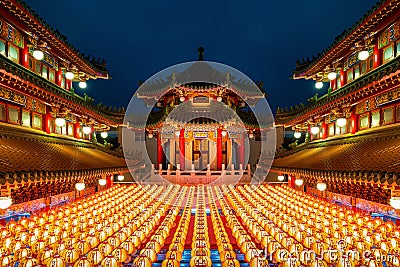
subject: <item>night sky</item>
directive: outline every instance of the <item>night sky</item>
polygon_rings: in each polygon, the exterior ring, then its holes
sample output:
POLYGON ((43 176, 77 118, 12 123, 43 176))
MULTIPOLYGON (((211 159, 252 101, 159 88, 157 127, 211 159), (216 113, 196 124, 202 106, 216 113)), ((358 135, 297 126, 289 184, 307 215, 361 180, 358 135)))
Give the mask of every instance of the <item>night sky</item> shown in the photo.
MULTIPOLYGON (((289 79, 295 66, 295 62, 299 58, 315 55, 328 47, 343 30, 350 27, 375 4, 376 0, 351 0, 260 1, 226 0, 187 1, 146 0, 142 1, 122 0, 47 1, 39 0, 27 0, 27 4, 31 7, 52 26, 68 37, 69 42, 82 52, 106 59, 112 80, 90 81, 85 92, 99 102, 109 105, 126 107, 140 80, 145 80, 164 68, 183 62, 197 60, 197 48, 202 45, 205 49, 205 60, 223 63, 238 69, 255 81, 263 79, 265 91, 270 95, 268 100, 273 110, 280 106, 288 106, 304 102, 317 92, 312 81, 293 81, 289 79)), ((323 95, 329 85, 325 84, 324 90, 320 90, 319 94, 323 95)), ((75 90, 81 94, 83 90, 75 90)))

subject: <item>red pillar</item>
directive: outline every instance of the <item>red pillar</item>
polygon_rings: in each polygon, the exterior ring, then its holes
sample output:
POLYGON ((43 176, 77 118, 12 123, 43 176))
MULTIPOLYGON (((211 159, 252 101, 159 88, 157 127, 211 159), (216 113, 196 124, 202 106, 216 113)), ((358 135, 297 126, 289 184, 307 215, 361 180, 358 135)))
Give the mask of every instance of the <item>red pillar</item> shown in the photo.
POLYGON ((347 78, 346 75, 346 70, 345 72, 342 68, 340 71, 340 84, 342 88, 345 84, 346 85, 347 80, 345 79, 347 78))
POLYGON ((310 137, 310 141, 313 141, 314 137, 311 131, 311 126, 309 123, 308 128, 308 133, 310 137))
POLYGON ((80 124, 78 123, 74 123, 73 126, 73 134, 74 138, 79 139, 80 139, 79 128, 80 130, 80 124))
POLYGON ((72 87, 72 80, 66 79, 65 79, 65 86, 66 84, 65 89, 69 91, 70 91, 70 90, 72 87))
POLYGON ((332 80, 330 82, 330 87, 332 90, 332 91, 336 90, 336 79, 332 80))
POLYGON ((321 126, 322 134, 322 139, 326 139, 328 136, 328 126, 324 121, 321 126))
POLYGON ((50 125, 51 115, 52 114, 48 113, 44 115, 43 126, 43 130, 48 134, 52 133, 51 132, 50 125))
POLYGON ((218 128, 217 131, 217 168, 218 170, 222 170, 222 129, 218 128))
POLYGON ((288 178, 288 184, 291 188, 295 188, 295 177, 289 175, 288 178))
POLYGON ((382 57, 381 53, 381 49, 379 49, 378 45, 378 41, 377 41, 374 47, 374 53, 373 51, 374 61, 374 68, 376 68, 380 66, 381 65, 382 57))
POLYGON ((163 162, 163 149, 161 139, 161 134, 158 134, 157 137, 157 167, 156 165, 157 169, 163 162))
POLYGON ((352 129, 351 133, 354 134, 358 132, 358 115, 353 112, 351 115, 351 121, 352 129))
POLYGON ((26 38, 24 38, 24 48, 21 48, 20 51, 21 52, 20 63, 23 67, 28 68, 29 68, 28 59, 29 49, 27 45, 26 38))
POLYGON ((244 164, 245 152, 245 144, 244 135, 240 135, 239 145, 238 148, 238 158, 239 164, 242 164, 242 167, 245 168, 244 164))
POLYGON ((180 162, 181 171, 185 169, 185 138, 184 133, 185 135, 185 130, 183 129, 180 130, 179 141, 180 157, 179 156, 180 162))
POLYGON ((62 79, 62 72, 60 66, 56 72, 55 77, 55 81, 56 85, 59 85, 57 86, 61 87, 62 79))
POLYGON ((110 175, 106 177, 106 182, 107 180, 106 187, 109 188, 113 186, 113 175, 110 175))

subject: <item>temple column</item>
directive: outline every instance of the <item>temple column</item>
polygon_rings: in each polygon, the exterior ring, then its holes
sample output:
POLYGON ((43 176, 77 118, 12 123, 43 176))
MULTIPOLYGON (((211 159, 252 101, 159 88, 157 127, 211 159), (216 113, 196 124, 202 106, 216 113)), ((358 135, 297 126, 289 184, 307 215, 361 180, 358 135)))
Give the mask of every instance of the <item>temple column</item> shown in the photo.
POLYGON ((62 79, 62 71, 60 66, 60 62, 58 68, 58 70, 56 72, 55 76, 55 80, 56 86, 57 84, 60 88, 61 87, 62 79))
POLYGON ((161 134, 158 134, 157 137, 157 167, 158 169, 161 163, 162 166, 163 162, 163 149, 161 139, 161 134))
POLYGON ((245 168, 244 164, 245 152, 245 148, 244 135, 242 134, 241 133, 239 137, 238 148, 237 146, 238 150, 237 156, 238 154, 238 160, 239 166, 242 165, 242 168, 245 168))
POLYGON ((326 139, 328 135, 328 126, 324 121, 321 126, 322 134, 322 139, 326 139))
POLYGON ((311 131, 311 126, 309 123, 308 128, 308 133, 310 137, 310 141, 313 141, 314 137, 311 131))
POLYGON ((20 59, 20 63, 23 67, 28 68, 29 68, 28 60, 29 48, 27 45, 27 42, 25 37, 24 39, 24 47, 22 48, 20 48, 20 52, 21 56, 20 59))
POLYGON ((345 72, 342 68, 340 71, 340 83, 341 87, 345 86, 347 81, 346 80, 346 70, 345 72))
POLYGON ((376 68, 380 66, 382 61, 381 49, 379 49, 378 42, 377 40, 374 47, 373 55, 374 57, 374 68, 376 68))
POLYGON ((222 170, 222 129, 218 128, 217 131, 217 168, 218 170, 222 170))
POLYGON ((331 92, 335 90, 336 90, 336 83, 337 79, 333 79, 335 80, 331 80, 330 83, 330 90, 331 92))
POLYGON ((353 112, 352 112, 350 120, 351 120, 352 129, 351 134, 354 134, 358 132, 358 115, 353 112))
POLYGON ((74 123, 73 126, 73 134, 74 138, 79 139, 80 139, 79 128, 80 130, 80 125, 77 121, 77 123, 74 123))
POLYGON ((51 118, 52 118, 50 113, 46 113, 44 116, 43 125, 43 130, 48 134, 52 133, 51 132, 50 126, 50 122, 51 118))
POLYGON ((107 176, 106 177, 106 182, 107 180, 106 187, 107 188, 109 188, 113 186, 113 175, 109 175, 107 176))
POLYGON ((181 169, 182 170, 186 169, 185 168, 185 138, 184 133, 185 135, 185 130, 183 129, 180 130, 179 141, 179 146, 180 154, 179 161, 181 169))

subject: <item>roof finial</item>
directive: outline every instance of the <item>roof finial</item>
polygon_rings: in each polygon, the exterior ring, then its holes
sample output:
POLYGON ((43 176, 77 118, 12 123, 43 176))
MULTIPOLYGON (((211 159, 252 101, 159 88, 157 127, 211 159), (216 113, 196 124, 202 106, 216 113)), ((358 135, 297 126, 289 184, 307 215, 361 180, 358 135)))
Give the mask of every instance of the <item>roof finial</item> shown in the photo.
POLYGON ((198 61, 202 61, 204 60, 204 56, 203 58, 204 54, 204 49, 203 47, 199 47, 198 50, 198 61))

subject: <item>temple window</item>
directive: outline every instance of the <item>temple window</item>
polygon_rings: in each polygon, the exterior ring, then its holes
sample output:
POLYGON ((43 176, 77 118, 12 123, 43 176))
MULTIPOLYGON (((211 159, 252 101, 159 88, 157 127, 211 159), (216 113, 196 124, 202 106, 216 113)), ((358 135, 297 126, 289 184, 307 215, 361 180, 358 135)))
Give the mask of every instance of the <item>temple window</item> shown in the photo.
POLYGON ((6 45, 4 40, 0 39, 0 54, 3 54, 5 57, 6 53, 6 45))
POLYGON ((48 67, 47 66, 43 66, 42 69, 42 77, 47 79, 48 77, 48 67))
POLYGON ((13 45, 10 44, 8 48, 8 57, 12 60, 16 62, 20 61, 19 60, 19 49, 13 45))
POLYGON ((6 108, 5 104, 0 104, 0 121, 5 121, 6 119, 6 108))
POLYGON ((36 70, 35 69, 35 62, 33 58, 29 56, 28 59, 28 68, 32 71, 36 70))
POLYGON ((383 49, 383 62, 385 63, 390 60, 394 58, 394 45, 392 44, 383 49))
POLYGON ((36 61, 35 64, 35 71, 37 74, 41 74, 42 73, 41 66, 42 68, 40 61, 36 61))
POLYGON ((335 124, 333 123, 329 125, 328 136, 330 136, 330 137, 335 135, 335 124))
POLYGON ((50 69, 49 72, 49 80, 54 83, 55 81, 55 71, 52 69, 50 69))
POLYGON ((359 121, 359 126, 360 130, 364 129, 369 128, 369 113, 368 113, 361 115, 359 121))
POLYGON ((365 74, 366 72, 367 74, 367 62, 365 61, 364 60, 361 64, 361 75, 365 74))
POLYGON ((354 79, 357 79, 360 75, 360 69, 359 65, 358 65, 354 67, 354 79))
POLYGON ((374 58, 372 57, 371 56, 368 60, 369 63, 368 70, 369 71, 373 70, 374 66, 374 58))
POLYGON ((65 89, 65 79, 66 78, 62 77, 61 82, 61 87, 65 89))
POLYGON ((394 122, 394 106, 383 109, 382 114, 382 124, 389 124, 394 122))
POLYGON ((68 124, 68 134, 69 136, 73 136, 73 124, 69 123, 68 124))
POLYGON ((336 135, 339 135, 347 133, 347 123, 346 126, 340 127, 337 125, 336 126, 336 135))
POLYGON ((22 113, 22 125, 25 126, 30 127, 31 125, 31 115, 30 111, 26 110, 23 110, 22 113))
POLYGON ((32 127, 40 129, 42 128, 42 115, 40 114, 35 114, 34 112, 33 117, 32 127))
POLYGON ((371 117, 371 127, 375 127, 380 126, 380 110, 376 110, 378 111, 373 111, 371 117))
POLYGON ((400 55, 400 41, 399 41, 397 42, 396 43, 396 57, 400 55))
POLYGON ((19 122, 19 108, 9 106, 8 109, 8 122, 18 124, 19 122))
POLYGON ((347 74, 347 81, 349 82, 353 81, 353 69, 351 68, 352 69, 348 69, 347 74))

